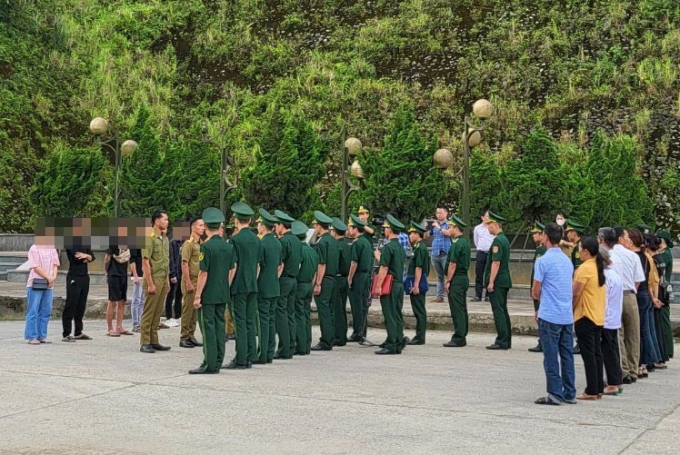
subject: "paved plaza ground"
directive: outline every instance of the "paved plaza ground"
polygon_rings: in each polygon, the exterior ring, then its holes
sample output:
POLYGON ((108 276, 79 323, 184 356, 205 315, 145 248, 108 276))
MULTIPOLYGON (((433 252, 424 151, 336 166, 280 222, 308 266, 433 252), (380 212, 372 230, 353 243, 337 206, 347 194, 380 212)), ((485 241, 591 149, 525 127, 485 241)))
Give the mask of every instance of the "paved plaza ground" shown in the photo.
MULTIPOLYGON (((670 368, 626 388, 622 396, 558 407, 534 406, 533 400, 545 394, 541 355, 527 352, 537 338, 516 336, 511 352, 488 351, 483 348, 493 340, 493 334, 471 334, 467 349, 442 348, 450 333, 429 331, 427 346, 409 346, 401 356, 376 356, 373 349, 352 345, 243 371, 223 371, 220 375, 190 376, 186 372, 201 362, 201 350, 177 348, 179 328, 161 330, 161 341, 174 346, 170 352, 147 355, 138 352, 138 337, 106 338, 104 321, 86 321, 86 332, 95 339, 68 344, 59 341, 60 321, 50 324, 51 345, 31 346, 24 342, 22 321, 0 321, 0 453, 15 454, 249 453, 306 454, 446 454, 463 453, 592 454, 677 453, 680 440, 680 364, 671 361, 670 368)), ((586 385, 581 360, 577 357, 577 385, 580 390, 586 385)), ((369 338, 379 343, 384 337, 383 330, 369 329, 369 338)), ((227 343, 228 356, 233 355, 234 343, 227 343)))

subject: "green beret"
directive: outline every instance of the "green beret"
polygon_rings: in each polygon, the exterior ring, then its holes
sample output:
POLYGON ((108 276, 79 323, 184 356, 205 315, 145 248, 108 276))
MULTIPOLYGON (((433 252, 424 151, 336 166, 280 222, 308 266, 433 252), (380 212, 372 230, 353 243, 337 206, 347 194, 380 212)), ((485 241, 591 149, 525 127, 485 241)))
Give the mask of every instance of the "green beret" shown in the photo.
POLYGON ((461 228, 467 227, 467 226, 461 218, 455 214, 452 214, 450 220, 449 218, 449 223, 456 227, 461 228))
POLYGON ((418 223, 412 221, 409 228, 409 233, 414 232, 415 232, 423 236, 426 232, 422 225, 418 223))
POLYGON ((296 220, 284 212, 279 210, 275 210, 274 213, 278 223, 283 224, 285 227, 290 228, 292 224, 296 220))
POLYGON ((332 222, 333 220, 325 214, 322 212, 317 210, 313 212, 315 219, 316 223, 323 225, 329 226, 332 222))
POLYGON ((302 240, 306 240, 307 234, 309 229, 307 225, 300 221, 294 221, 291 226, 291 230, 292 234, 296 236, 302 240))
POLYGON ((351 213, 349 221, 348 222, 348 226, 353 226, 363 232, 365 226, 366 228, 367 224, 367 223, 358 218, 359 217, 351 213))
POLYGON ((580 224, 570 219, 566 219, 565 231, 573 230, 574 231, 582 234, 586 228, 586 226, 580 224))
POLYGON ((665 240, 668 248, 673 248, 673 243, 672 238, 669 232, 665 230, 658 230, 656 233, 657 237, 665 240))
POLYGON ((404 232, 405 228, 404 224, 402 223, 390 214, 388 214, 385 219, 385 223, 384 223, 383 227, 388 227, 394 231, 396 233, 404 232))
POLYGON ((341 234, 343 234, 347 231, 348 227, 343 221, 336 217, 335 216, 332 220, 332 229, 341 234))
POLYGON ((242 221, 246 221, 250 219, 254 216, 254 212, 252 208, 247 204, 243 202, 236 202, 231 206, 231 210, 236 218, 242 221))
POLYGON ((269 212, 262 208, 260 208, 259 211, 259 215, 260 215, 257 221, 258 221, 265 225, 269 227, 272 227, 278 222, 277 217, 272 216, 269 212))
POLYGON ((202 218, 206 225, 210 229, 218 229, 225 220, 224 214, 218 209, 213 207, 210 207, 205 209, 202 213, 202 218))
POLYGON ((501 223, 507 220, 500 215, 489 210, 488 214, 488 218, 489 222, 492 222, 501 223))
POLYGON ((535 220, 533 228, 531 230, 532 233, 541 233, 544 231, 545 227, 545 225, 535 220))

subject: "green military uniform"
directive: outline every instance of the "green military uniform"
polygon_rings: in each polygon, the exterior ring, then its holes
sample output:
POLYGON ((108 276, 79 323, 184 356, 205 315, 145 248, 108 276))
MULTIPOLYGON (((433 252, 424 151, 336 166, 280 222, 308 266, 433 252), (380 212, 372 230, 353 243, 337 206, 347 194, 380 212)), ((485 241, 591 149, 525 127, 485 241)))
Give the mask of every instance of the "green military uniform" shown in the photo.
POLYGON ((169 267, 169 241, 167 237, 162 235, 154 229, 151 234, 142 252, 143 257, 149 260, 151 274, 148 278, 152 280, 156 290, 155 294, 149 294, 148 289, 147 276, 144 277, 143 285, 143 289, 145 296, 145 303, 141 318, 140 337, 140 343, 142 346, 149 345, 158 345, 158 326, 163 309, 166 296, 169 289, 168 285, 169 267))
POLYGON ((194 290, 190 292, 187 288, 186 281, 182 279, 181 284, 182 300, 181 323, 181 340, 190 340, 195 338, 195 331, 197 318, 197 314, 193 305, 198 276, 200 269, 199 260, 201 243, 199 238, 192 237, 182 244, 181 251, 181 261, 187 263, 189 270, 189 278, 194 290))
MULTIPOLYGON (((493 292, 489 293, 489 297, 492 309, 497 335, 495 343, 487 348, 494 349, 510 349, 512 339, 511 324, 507 306, 507 298, 508 292, 512 285, 509 269, 510 251, 510 245, 508 240, 504 233, 500 232, 495 238, 490 249, 490 257, 486 263, 484 282, 486 288, 490 283, 490 277, 492 265, 495 261, 499 263, 499 269, 495 279, 493 292)), ((495 222, 499 223, 506 220, 501 216, 489 211, 489 222, 495 222)))
MULTIPOLYGON (((235 267, 235 249, 216 234, 199 247, 200 273, 206 275, 205 281, 199 297, 201 306, 198 310, 198 320, 204 340, 203 348, 204 358, 202 365, 197 369, 189 372, 193 374, 218 373, 225 356, 225 322, 224 317, 225 309, 230 300, 229 272, 235 267)), ((203 218, 209 230, 217 230, 224 220, 224 216, 221 211, 215 208, 209 208, 203 211, 203 218)))
MULTIPOLYGON (((581 241, 580 238, 574 245, 571 251, 570 256, 574 270, 575 270, 582 264, 582 260, 580 259, 579 248, 581 241)), ((565 232, 572 230, 582 235, 586 227, 570 219, 566 220, 566 225, 565 232)))
POLYGON ((307 234, 308 228, 303 222, 295 221, 292 225, 292 232, 301 242, 301 261, 299 271, 297 278, 295 314, 296 314, 296 345, 295 355, 306 355, 310 353, 311 345, 311 302, 313 295, 313 280, 316 275, 319 261, 318 256, 315 250, 305 242, 307 234))
MULTIPOLYGON (((257 321, 257 296, 258 292, 257 273, 258 266, 262 261, 263 252, 261 243, 257 236, 248 228, 244 228, 231 238, 231 243, 236 251, 237 269, 231 289, 232 299, 230 312, 235 322, 236 346, 236 358, 225 368, 232 369, 239 369, 248 368, 251 362, 259 359, 257 340, 257 332, 259 328, 257 321)), ((231 206, 234 217, 241 221, 249 221, 254 214, 253 210, 245 203, 239 202, 231 206)))
MULTIPOLYGON (((383 348, 375 353, 379 354, 400 354, 404 345, 403 322, 403 316, 402 311, 404 294, 403 279, 405 259, 405 252, 397 237, 393 238, 382 248, 379 266, 387 268, 387 274, 393 277, 392 289, 389 294, 379 296, 387 333, 387 339, 383 348)), ((404 225, 391 215, 387 215, 384 226, 389 228, 396 234, 405 230, 404 225)))
POLYGON ((426 292, 412 293, 414 289, 419 289, 419 282, 415 280, 416 271, 417 267, 421 269, 421 280, 426 280, 429 273, 430 258, 426 245, 421 241, 426 231, 418 224, 412 222, 409 232, 414 232, 418 234, 420 238, 413 244, 413 256, 409 263, 407 276, 413 278, 413 288, 410 295, 410 299, 413 312, 416 319, 416 335, 408 344, 425 344, 426 339, 427 317, 426 307, 425 303, 426 299, 426 292))
MULTIPOLYGON (((258 280, 258 305, 259 327, 259 358, 257 363, 261 364, 272 363, 275 354, 276 318, 277 302, 280 296, 280 291, 278 271, 282 261, 282 245, 272 232, 268 232, 260 239, 263 251, 258 280)), ((260 218, 257 220, 271 229, 277 221, 275 216, 270 215, 266 210, 259 208, 260 218)))
MULTIPOLYGON (((666 303, 661 309, 662 340, 665 345, 666 351, 669 358, 673 358, 674 352, 674 344, 673 333, 670 316, 670 306, 666 303)), ((671 282, 673 271, 673 258, 671 248, 673 248, 673 244, 671 236, 669 232, 665 230, 659 230, 656 234, 659 238, 665 240, 667 247, 662 254, 666 266, 665 269, 665 278, 667 283, 671 282)))
MULTIPOLYGON (((533 286, 534 278, 534 268, 537 260, 541 257, 547 252, 547 248, 541 243, 535 250, 532 266, 532 270, 530 280, 530 293, 533 286)), ((538 233, 542 233, 545 227, 544 225, 537 221, 536 221, 533 228, 531 230, 532 234, 538 233)), ((529 352, 543 352, 540 337, 536 346, 528 349, 529 352)), ((540 301, 533 298, 534 307, 536 312, 538 312, 540 305, 540 301)))
POLYGON ((369 300, 371 275, 374 262, 373 250, 369 234, 363 232, 363 228, 367 224, 354 215, 351 215, 349 222, 350 226, 356 226, 362 234, 352 243, 350 252, 351 262, 357 264, 348 293, 352 313, 353 331, 350 340, 357 341, 365 336, 365 323, 369 300))
MULTIPOLYGON (((311 349, 314 350, 331 350, 333 346, 335 335, 334 319, 333 310, 331 304, 331 299, 334 287, 335 278, 338 273, 340 251, 338 243, 329 232, 325 232, 319 239, 317 243, 316 248, 319 258, 319 265, 326 265, 324 276, 316 276, 316 284, 320 284, 319 294, 315 296, 315 299, 320 326, 321 336, 318 344, 311 349)), ((314 214, 317 223, 327 230, 333 220, 320 211, 315 211, 314 214)))
MULTIPOLYGON (((471 257, 471 247, 468 239, 461 234, 452 239, 452 244, 447 256, 447 264, 445 269, 447 273, 451 264, 455 264, 455 271, 449 284, 448 300, 454 329, 454 333, 449 343, 444 345, 448 347, 461 347, 466 346, 466 339, 468 332, 469 320, 466 297, 469 286, 469 282, 468 271, 470 267, 471 257)), ((458 216, 453 215, 449 222, 450 226, 456 226, 461 230, 467 226, 458 216)))
POLYGON ((299 239, 290 232, 290 227, 295 220, 284 212, 276 209, 275 214, 277 222, 283 225, 286 231, 280 238, 282 249, 282 259, 284 266, 282 273, 279 279, 281 294, 277 302, 276 317, 276 326, 279 339, 278 351, 275 358, 290 359, 296 350, 296 320, 297 276, 299 272, 302 250, 302 245, 299 239))
POLYGON ((344 237, 347 230, 347 225, 337 218, 333 218, 332 228, 340 237, 336 239, 338 244, 339 252, 338 272, 335 278, 333 293, 331 299, 332 311, 334 315, 335 336, 334 341, 334 346, 344 346, 347 342, 347 330, 348 324, 347 319, 346 308, 348 292, 348 276, 351 263, 351 248, 344 237))

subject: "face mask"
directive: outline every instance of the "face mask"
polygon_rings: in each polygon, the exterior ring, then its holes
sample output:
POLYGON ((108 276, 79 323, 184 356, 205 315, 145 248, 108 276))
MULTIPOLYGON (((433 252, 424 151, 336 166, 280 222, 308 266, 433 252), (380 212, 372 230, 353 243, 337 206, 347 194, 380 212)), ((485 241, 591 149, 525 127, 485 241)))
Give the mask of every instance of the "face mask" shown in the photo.
POLYGON ((565 220, 557 220, 556 222, 559 226, 563 226, 565 224, 565 220))

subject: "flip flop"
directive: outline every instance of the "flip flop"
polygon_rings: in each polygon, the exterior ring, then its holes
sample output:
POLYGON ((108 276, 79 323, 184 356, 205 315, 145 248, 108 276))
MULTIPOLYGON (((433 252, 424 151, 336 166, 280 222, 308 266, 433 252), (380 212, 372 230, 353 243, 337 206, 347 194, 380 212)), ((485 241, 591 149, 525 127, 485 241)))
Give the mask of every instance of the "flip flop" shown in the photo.
POLYGON ((126 330, 124 330, 116 332, 120 335, 133 335, 133 333, 126 330))
POLYGON ((534 403, 537 404, 544 405, 548 405, 559 406, 561 403, 553 401, 549 397, 545 396, 547 397, 542 397, 537 399, 534 403))
POLYGON ((27 344, 32 345, 39 345, 41 344, 40 341, 36 340, 29 340, 27 343, 27 344))
POLYGON ((44 344, 52 344, 52 342, 51 341, 43 340, 39 340, 38 339, 39 343, 44 344))
POLYGON ((77 340, 92 340, 92 338, 85 334, 82 334, 80 335, 72 337, 77 340))
POLYGON ((118 333, 114 332, 111 332, 107 333, 107 336, 112 337, 118 337, 121 335, 118 333))

